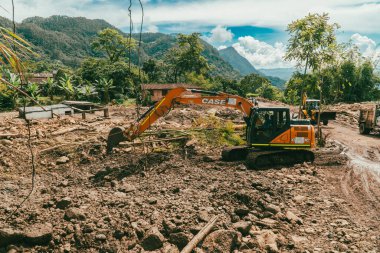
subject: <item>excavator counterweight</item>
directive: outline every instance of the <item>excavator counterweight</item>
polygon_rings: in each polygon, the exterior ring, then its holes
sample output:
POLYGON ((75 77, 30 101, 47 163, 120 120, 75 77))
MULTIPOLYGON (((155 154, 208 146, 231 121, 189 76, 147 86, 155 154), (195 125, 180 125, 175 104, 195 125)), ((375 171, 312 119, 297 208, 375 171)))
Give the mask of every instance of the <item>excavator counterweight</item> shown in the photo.
POLYGON ((247 124, 246 133, 247 145, 225 149, 222 154, 222 159, 228 161, 246 160, 246 164, 248 168, 253 169, 268 167, 288 165, 305 162, 312 162, 314 159, 313 151, 308 150, 315 147, 315 136, 314 129, 309 120, 303 120, 291 121, 289 108, 284 107, 264 108, 258 107, 257 102, 253 103, 242 97, 221 92, 214 92, 198 90, 188 90, 184 88, 177 88, 172 90, 160 101, 153 106, 128 128, 116 127, 110 131, 107 142, 107 152, 111 153, 113 148, 123 141, 131 141, 137 137, 150 127, 155 121, 166 114, 177 104, 191 104, 233 108, 242 112, 244 119, 247 124))

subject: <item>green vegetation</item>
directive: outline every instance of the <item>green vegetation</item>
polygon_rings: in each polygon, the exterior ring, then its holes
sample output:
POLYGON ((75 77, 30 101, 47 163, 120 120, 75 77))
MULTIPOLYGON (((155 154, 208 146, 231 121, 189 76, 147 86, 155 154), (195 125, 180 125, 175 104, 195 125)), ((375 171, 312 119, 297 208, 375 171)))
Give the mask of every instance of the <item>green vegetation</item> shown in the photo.
MULTIPOLYGON (((201 141, 205 143, 205 145, 217 146, 224 145, 236 146, 237 145, 243 145, 245 142, 241 136, 236 132, 234 128, 234 124, 230 121, 225 122, 214 116, 207 116, 201 117, 196 119, 193 124, 194 128, 200 127, 205 130, 200 131, 193 134, 201 141)), ((244 131, 240 133, 244 136, 244 131)))
POLYGON ((374 70, 373 63, 362 58, 358 49, 350 44, 343 44, 339 45, 336 41, 336 31, 340 26, 336 24, 328 24, 329 18, 328 14, 310 14, 304 18, 293 22, 288 26, 288 30, 291 36, 289 42, 285 59, 296 61, 298 66, 304 68, 304 74, 296 72, 287 83, 285 91, 286 102, 294 104, 300 101, 304 90, 310 97, 319 98, 327 103, 344 102, 356 102, 380 99, 378 87, 377 89, 374 84, 379 82, 379 77, 375 75, 374 70))

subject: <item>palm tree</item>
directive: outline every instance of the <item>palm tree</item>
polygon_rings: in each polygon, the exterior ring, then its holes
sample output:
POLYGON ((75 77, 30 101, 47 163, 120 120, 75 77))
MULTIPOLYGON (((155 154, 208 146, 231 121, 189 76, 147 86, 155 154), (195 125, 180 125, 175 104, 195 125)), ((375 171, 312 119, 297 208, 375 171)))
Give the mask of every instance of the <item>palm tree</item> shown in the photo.
POLYGON ((5 28, 0 26, 0 66, 3 70, 3 75, 0 74, 0 84, 1 98, 0 104, 6 104, 13 107, 16 106, 16 103, 19 93, 24 93, 20 87, 21 83, 25 83, 25 76, 23 73, 23 67, 22 62, 20 58, 29 54, 36 54, 30 49, 30 45, 24 40, 18 36, 13 32, 5 28), (7 76, 5 69, 9 71, 10 70, 18 75, 13 74, 7 76))
POLYGON ((29 48, 30 44, 9 30, 3 27, 0 27, 0 65, 10 65, 14 72, 21 74, 23 72, 23 68, 22 63, 19 56, 24 56, 29 53, 36 54, 29 48))
POLYGON ((102 95, 104 103, 107 104, 110 102, 110 91, 114 89, 116 87, 114 86, 113 85, 113 80, 111 79, 102 78, 96 82, 99 90, 103 92, 103 95, 102 95))

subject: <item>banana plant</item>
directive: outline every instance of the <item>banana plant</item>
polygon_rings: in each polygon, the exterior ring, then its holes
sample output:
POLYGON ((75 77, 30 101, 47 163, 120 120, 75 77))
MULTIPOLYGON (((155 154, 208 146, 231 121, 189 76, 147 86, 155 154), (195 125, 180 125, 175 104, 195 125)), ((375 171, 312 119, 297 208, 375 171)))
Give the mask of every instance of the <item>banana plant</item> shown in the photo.
POLYGON ((39 96, 41 91, 39 85, 36 83, 29 83, 27 87, 27 91, 30 96, 35 100, 37 100, 39 96))
POLYGON ((95 90, 97 89, 90 83, 86 83, 86 84, 82 86, 78 89, 80 94, 86 99, 93 100, 96 96, 99 93, 95 90))
MULTIPOLYGON (((0 83, 3 83, 0 88, 0 90, 2 97, 2 107, 11 108, 13 108, 17 106, 17 102, 19 97, 19 93, 15 90, 14 89, 10 89, 7 85, 0 81, 0 83)), ((1 79, 1 80, 5 80, 14 87, 17 88, 21 88, 21 80, 19 76, 19 75, 12 73, 9 69, 5 68, 4 67, 2 72, 1 79)))
POLYGON ((106 105, 107 104, 110 102, 110 91, 112 91, 115 87, 113 84, 113 80, 111 79, 102 78, 102 79, 96 81, 97 87, 102 93, 103 101, 106 105))
POLYGON ((43 84, 47 95, 48 95, 51 101, 53 101, 54 97, 54 91, 56 86, 57 86, 56 82, 52 78, 48 78, 43 84))
POLYGON ((74 98, 75 97, 77 93, 77 89, 76 88, 73 84, 71 80, 72 77, 65 73, 63 77, 61 77, 58 84, 58 88, 62 90, 65 94, 65 99, 69 100, 74 98))

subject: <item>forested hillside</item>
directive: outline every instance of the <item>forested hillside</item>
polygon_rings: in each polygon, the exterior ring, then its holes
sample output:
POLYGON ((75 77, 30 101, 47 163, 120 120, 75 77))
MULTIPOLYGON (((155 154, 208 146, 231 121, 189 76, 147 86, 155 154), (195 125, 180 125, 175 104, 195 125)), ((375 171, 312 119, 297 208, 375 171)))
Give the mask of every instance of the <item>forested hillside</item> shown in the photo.
MULTIPOLYGON (((106 28, 118 29, 105 21, 98 19, 92 20, 81 17, 53 16, 48 18, 34 17, 25 19, 20 23, 16 25, 17 33, 35 46, 35 50, 41 54, 41 58, 46 57, 51 60, 57 60, 70 67, 78 67, 84 58, 89 57, 102 56, 91 50, 91 44, 98 32, 106 28)), ((171 48, 175 46, 176 40, 176 35, 170 35, 158 33, 144 33, 142 36, 142 54, 143 60, 147 60, 151 58, 158 60, 162 60, 166 52, 171 48)), ((211 73, 235 78, 240 74, 221 58, 217 50, 205 41, 202 41, 204 48, 203 54, 208 61, 211 67, 211 73)), ((12 27, 11 21, 0 16, 0 26, 7 27, 12 27)), ((135 51, 132 58, 133 63, 137 63, 137 54, 135 51)), ((132 34, 137 41, 139 34, 132 34)), ((123 35, 128 36, 128 34, 123 35)))
MULTIPOLYGON (((103 20, 91 20, 84 18, 71 18, 63 16, 53 16, 48 18, 34 17, 26 19, 19 24, 16 25, 16 31, 19 34, 35 46, 35 51, 41 54, 41 58, 47 57, 51 60, 59 60, 64 64, 70 66, 79 66, 82 59, 88 56, 95 56, 94 52, 91 50, 90 43, 94 36, 101 30, 107 28, 112 28, 114 27, 103 20)), ((11 27, 11 22, 1 17, 0 22, 0 26, 11 27)))

